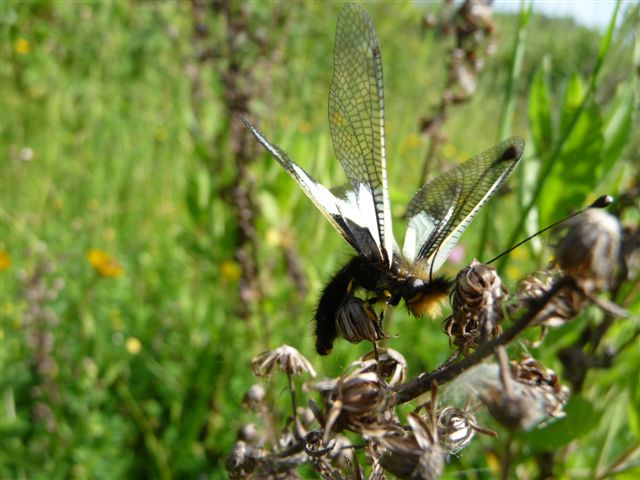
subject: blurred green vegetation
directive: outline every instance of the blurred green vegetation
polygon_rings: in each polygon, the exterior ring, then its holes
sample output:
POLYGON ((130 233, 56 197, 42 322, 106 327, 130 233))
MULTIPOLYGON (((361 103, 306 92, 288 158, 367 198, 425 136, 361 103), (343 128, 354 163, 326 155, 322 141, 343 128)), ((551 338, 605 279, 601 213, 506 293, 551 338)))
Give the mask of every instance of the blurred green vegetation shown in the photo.
MULTIPOLYGON (((7 478, 219 478, 239 426, 252 418, 240 405, 244 393, 253 381, 248 368, 251 357, 263 349, 289 343, 311 358, 320 375, 335 375, 370 346, 338 342, 333 355, 319 360, 313 350, 311 319, 317 296, 324 282, 351 252, 277 163, 257 148, 250 173, 255 181, 257 257, 262 296, 247 316, 240 315, 241 264, 237 261, 238 227, 229 194, 235 168, 229 145, 230 119, 225 116, 225 22, 211 10, 206 17, 215 67, 197 62, 192 4, 184 2, 3 2, 1 13, 1 225, 2 274, 0 477, 7 478), (302 292, 288 267, 285 248, 293 249, 308 283, 308 293, 302 292), (202 78, 201 97, 194 101, 194 78, 202 78)), ((521 169, 508 183, 513 190, 492 201, 463 240, 465 260, 444 267, 452 275, 479 250, 481 225, 490 220, 483 248, 486 259, 538 224, 514 225, 528 202, 543 226, 604 193, 621 194, 637 180, 640 142, 636 118, 638 86, 633 64, 634 46, 637 57, 638 5, 626 4, 607 50, 602 51, 602 35, 567 21, 532 17, 528 24, 523 62, 515 77, 514 117, 507 119, 510 131, 529 142, 521 169), (535 196, 537 172, 549 167, 545 183, 535 196)), ((340 4, 246 2, 247 28, 273 44, 271 60, 260 63, 258 51, 247 42, 246 56, 259 83, 250 105, 264 132, 321 181, 333 185, 343 181, 328 135, 326 100, 331 75, 333 39, 340 4)), ((425 9, 437 10, 440 6, 407 3, 366 5, 378 29, 384 62, 390 195, 399 239, 403 207, 413 193, 429 141, 418 130, 419 121, 437 105, 445 82, 448 46, 445 39, 420 27, 425 9)), ((591 373, 584 391, 571 402, 563 426, 582 422, 582 428, 557 440, 558 448, 574 440, 580 448, 567 450, 563 476, 606 471, 640 437, 639 345, 626 350, 611 369, 591 373)), ((439 158, 444 168, 458 163, 497 142, 518 25, 517 16, 500 16, 497 49, 480 75, 478 91, 471 102, 451 109, 439 158)), ((400 336, 390 345, 406 354, 412 374, 438 365, 450 352, 439 323, 410 318, 399 308, 389 328, 400 336)), ((467 478, 490 478, 497 447, 482 439, 452 461, 447 474, 467 478)), ((562 370, 554 352, 575 340, 586 323, 602 320, 595 308, 586 316, 551 333, 538 355, 549 366, 562 370)), ((501 273, 511 283, 549 261, 544 240, 514 252, 501 273)), ((522 446, 513 462, 528 472, 553 435, 545 429, 517 437, 522 446)), ((623 322, 608 333, 607 342, 617 346, 630 337, 633 327, 623 322)), ((286 402, 286 389, 275 390, 276 400, 286 402)), ((626 304, 638 311, 640 299, 631 297, 626 304)), ((637 212, 622 220, 638 224, 637 212)))

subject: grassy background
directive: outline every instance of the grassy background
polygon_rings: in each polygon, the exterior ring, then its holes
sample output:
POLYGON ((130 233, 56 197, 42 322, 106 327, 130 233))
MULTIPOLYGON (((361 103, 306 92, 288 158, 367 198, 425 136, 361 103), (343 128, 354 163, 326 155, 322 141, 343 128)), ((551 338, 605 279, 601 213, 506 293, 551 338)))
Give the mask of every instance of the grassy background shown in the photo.
MULTIPOLYGON (((321 375, 335 375, 369 346, 338 343, 330 358, 315 357, 310 321, 319 289, 351 252, 276 163, 257 149, 249 171, 255 182, 257 256, 263 297, 246 318, 239 316, 241 269, 235 254, 239 236, 230 195, 235 169, 229 146, 230 119, 226 115, 224 73, 229 67, 224 45, 225 23, 211 11, 205 18, 214 57, 210 64, 198 63, 192 6, 181 2, 3 2, 1 14, 1 211, 2 286, 0 475, 4 478, 218 478, 239 426, 252 418, 241 406, 241 398, 253 381, 247 368, 252 355, 287 342, 311 358, 321 375), (300 290, 288 272, 285 253, 291 246, 302 267, 309 293, 300 290), (92 266, 87 253, 97 249, 107 253, 92 266), (194 101, 194 81, 203 79, 200 101, 194 101)), ((637 180, 640 140, 633 113, 636 108, 633 61, 639 12, 628 4, 608 49, 602 50, 602 35, 565 21, 533 18, 528 23, 522 67, 516 77, 513 118, 507 118, 508 129, 529 141, 525 161, 509 183, 513 190, 492 202, 463 239, 465 260, 444 269, 453 274, 479 250, 480 233, 489 218, 483 258, 507 246, 514 227, 514 212, 521 212, 536 186, 536 171, 550 164, 549 187, 534 198, 533 209, 545 224, 602 193, 618 194, 637 180), (577 186, 569 197, 556 194, 568 184, 577 186), (565 165, 584 165, 575 179, 565 165), (572 130, 570 119, 585 101, 572 130), (539 110, 548 99, 549 115, 539 110), (571 148, 560 142, 565 132, 571 148)), ((248 28, 273 45, 273 57, 264 62, 250 42, 244 47, 257 83, 251 105, 263 131, 320 180, 332 185, 343 181, 328 138, 326 105, 338 4, 266 4, 246 2, 248 28)), ((438 104, 445 79, 448 45, 440 36, 419 30, 425 6, 401 3, 367 5, 378 30, 384 62, 390 192, 398 237, 402 239, 402 208, 413 193, 429 141, 418 133, 418 121, 438 104)), ((594 373, 574 410, 586 425, 561 444, 576 440, 579 450, 568 450, 563 471, 588 475, 605 470, 629 448, 638 445, 638 348, 630 348, 610 370, 594 373)), ((519 18, 499 17, 498 48, 481 74, 478 92, 471 102, 453 109, 444 130, 448 137, 438 155, 442 168, 456 164, 497 142, 519 18)), ((411 319, 399 308, 391 330, 402 335, 391 345, 406 354, 412 373, 435 366, 447 356, 450 348, 437 323, 411 319)), ((463 471, 464 478, 488 478, 501 444, 482 439, 452 463, 447 472, 463 471)), ((509 285, 550 259, 544 239, 514 253, 502 272, 509 285)), ((601 319, 595 311, 551 336, 539 356, 559 370, 554 352, 579 334, 581 326, 601 319)), ((515 463, 529 473, 537 453, 556 434, 523 434, 515 463)), ((629 336, 632 326, 622 323, 606 339, 613 346, 629 336)), ((286 390, 276 389, 276 401, 286 402, 286 390)))

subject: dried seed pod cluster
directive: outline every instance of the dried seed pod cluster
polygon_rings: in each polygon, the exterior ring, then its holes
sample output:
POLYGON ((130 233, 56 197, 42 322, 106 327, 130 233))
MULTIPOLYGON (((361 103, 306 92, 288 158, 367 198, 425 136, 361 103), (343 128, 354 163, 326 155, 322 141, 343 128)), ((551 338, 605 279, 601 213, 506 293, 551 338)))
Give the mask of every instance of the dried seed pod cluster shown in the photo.
MULTIPOLYGON (((481 364, 460 373, 448 390, 464 391, 462 408, 454 403, 436 407, 437 388, 432 383, 431 400, 408 415, 403 423, 397 412, 398 398, 396 391, 405 385, 408 366, 401 352, 386 348, 375 349, 347 367, 339 378, 315 382, 307 391, 320 393, 320 405, 309 399, 309 408, 297 407, 296 386, 291 377, 305 373, 313 377, 316 373, 311 363, 294 348, 286 345, 254 357, 252 370, 256 376, 268 376, 278 369, 288 376, 294 410, 279 433, 272 426, 278 425, 264 399, 268 397, 263 386, 255 385, 248 390, 243 403, 262 415, 265 428, 264 433, 251 424, 243 426, 227 465, 231 478, 298 478, 296 468, 302 464, 309 464, 324 478, 365 478, 362 457, 369 460, 369 479, 385 479, 387 472, 403 479, 434 479, 440 477, 448 458, 469 445, 477 433, 497 435, 477 424, 476 415, 484 409, 501 425, 511 430, 532 429, 562 415, 570 391, 561 385, 555 373, 530 356, 510 362, 503 347, 497 347, 499 364, 481 364), (358 444, 341 434, 345 430, 355 432, 362 440, 358 444)), ((505 313, 512 317, 526 316, 522 328, 540 326, 547 329, 570 321, 590 302, 593 291, 608 286, 614 266, 603 266, 601 254, 613 265, 620 247, 614 224, 607 218, 600 234, 606 238, 589 237, 593 252, 558 257, 558 267, 528 277, 521 282, 518 293, 511 300, 495 269, 475 261, 458 275, 450 299, 453 313, 445 324, 445 330, 454 346, 469 359, 508 334, 502 330, 505 313)), ((576 220, 568 226, 560 245, 582 232, 585 226, 576 220)), ((457 367, 455 361, 451 360, 433 372, 457 367)), ((594 217, 587 217, 587 224, 595 230, 594 217)), ((380 335, 372 331, 370 340, 375 341, 380 335)))
MULTIPOLYGON (((596 294, 610 287, 620 258, 624 256, 619 225, 613 217, 586 213, 563 225, 563 235, 557 242, 555 263, 546 271, 522 279, 516 294, 510 296, 494 268, 475 261, 458 274, 450 298, 452 313, 443 328, 455 350, 449 360, 431 372, 425 372, 408 381, 408 366, 405 357, 396 350, 378 347, 346 367, 338 378, 319 380, 303 387, 309 407, 297 406, 298 388, 292 377, 304 374, 315 377, 316 373, 309 360, 294 348, 286 345, 256 356, 252 362, 252 372, 259 377, 269 377, 266 389, 275 386, 274 371, 281 371, 288 378, 293 412, 281 419, 269 401, 278 395, 268 394, 263 384, 252 385, 242 403, 261 416, 263 425, 246 424, 239 430, 237 443, 227 462, 230 478, 300 478, 296 467, 309 464, 322 478, 383 480, 390 474, 402 479, 435 479, 441 476, 449 459, 470 444, 478 433, 496 437, 495 432, 479 425, 476 416, 492 417, 501 426, 510 430, 531 430, 563 416, 570 389, 561 384, 556 373, 528 354, 517 361, 508 359, 506 347, 525 328, 540 327, 544 330, 562 325, 579 315, 586 305, 594 304, 612 315, 624 310, 597 299, 596 294), (398 410, 399 405, 427 392, 431 388, 431 399, 406 415, 398 410), (439 399, 437 383, 450 382, 439 399), (482 362, 495 353, 498 363, 482 362)), ((384 335, 376 329, 377 319, 367 322, 369 331, 362 330, 363 322, 355 322, 359 329, 353 329, 346 316, 339 326, 348 340, 368 340, 376 344, 384 335)), ((560 359, 568 366, 568 357, 587 359, 580 343, 560 352, 560 359)), ((575 388, 579 388, 589 367, 583 367, 577 379, 567 376, 575 388)), ((355 307, 360 312, 368 307, 375 314, 372 303, 362 301, 355 307)), ((590 330, 580 340, 594 336, 590 330)))
POLYGON ((465 354, 471 349, 475 349, 480 343, 495 337, 502 332, 500 325, 503 317, 502 303, 506 297, 507 291, 493 267, 482 264, 474 260, 471 264, 460 272, 456 278, 454 288, 451 293, 450 298, 453 313, 444 324, 444 329, 449 337, 452 344, 460 348, 465 354))
POLYGON ((281 370, 289 374, 300 375, 305 372, 315 377, 316 373, 311 363, 296 349, 288 345, 284 345, 274 350, 265 352, 255 357, 252 362, 252 372, 257 376, 266 376, 272 373, 273 369, 277 366, 281 370))
POLYGON ((525 357, 522 361, 500 366, 501 370, 500 382, 486 382, 484 387, 480 392, 480 398, 487 407, 490 414, 501 424, 505 427, 512 430, 529 430, 552 419, 564 416, 563 408, 569 396, 568 388, 559 384, 556 374, 551 370, 547 369, 538 361, 530 357, 525 357))
POLYGON ((618 219, 612 215, 602 210, 591 208, 581 214, 564 222, 565 234, 558 240, 555 250, 557 264, 565 273, 573 278, 587 292, 604 290, 609 287, 614 269, 619 263, 622 228, 618 219))

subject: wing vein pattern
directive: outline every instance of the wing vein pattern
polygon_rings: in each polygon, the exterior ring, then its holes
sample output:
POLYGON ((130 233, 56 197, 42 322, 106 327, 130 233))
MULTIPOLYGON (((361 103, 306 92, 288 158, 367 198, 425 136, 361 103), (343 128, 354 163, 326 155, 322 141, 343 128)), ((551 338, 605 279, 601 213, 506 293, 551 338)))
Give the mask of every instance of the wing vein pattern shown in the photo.
POLYGON ((338 21, 334 54, 334 71, 329 92, 329 124, 335 154, 342 165, 353 190, 355 202, 363 217, 365 223, 378 247, 377 257, 391 265, 394 245, 390 207, 388 195, 385 150, 383 75, 378 39, 372 21, 364 9, 351 3, 342 10, 338 21))
POLYGON ((355 250, 368 257, 378 256, 378 246, 364 222, 361 214, 354 204, 354 192, 338 188, 330 190, 317 181, 295 162, 291 160, 284 150, 269 141, 259 130, 244 119, 242 119, 246 126, 261 144, 296 181, 305 193, 332 225, 355 250))
POLYGON ((414 195, 407 208, 407 231, 403 248, 403 254, 409 261, 424 262, 430 271, 437 271, 444 262, 466 228, 477 213, 494 194, 518 163, 524 150, 524 140, 518 137, 513 137, 476 156, 454 169, 426 184, 414 195))

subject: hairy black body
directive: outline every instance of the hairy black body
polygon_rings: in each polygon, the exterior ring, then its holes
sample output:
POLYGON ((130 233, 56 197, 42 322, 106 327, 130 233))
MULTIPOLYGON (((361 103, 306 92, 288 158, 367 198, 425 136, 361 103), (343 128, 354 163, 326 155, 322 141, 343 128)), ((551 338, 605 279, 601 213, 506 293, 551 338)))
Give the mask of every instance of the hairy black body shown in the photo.
POLYGON ((377 315, 373 309, 374 304, 381 301, 388 305, 396 305, 403 299, 412 315, 420 316, 447 297, 452 282, 444 277, 438 277, 428 280, 410 274, 395 262, 391 270, 385 263, 370 259, 362 254, 354 257, 334 275, 323 291, 316 310, 316 350, 322 356, 330 353, 335 339, 340 336, 354 343, 364 340, 376 341, 384 337, 381 324, 382 315, 377 315), (364 300, 355 295, 359 288, 375 294, 372 298, 364 300), (352 329, 339 328, 346 323, 350 325, 352 329))

